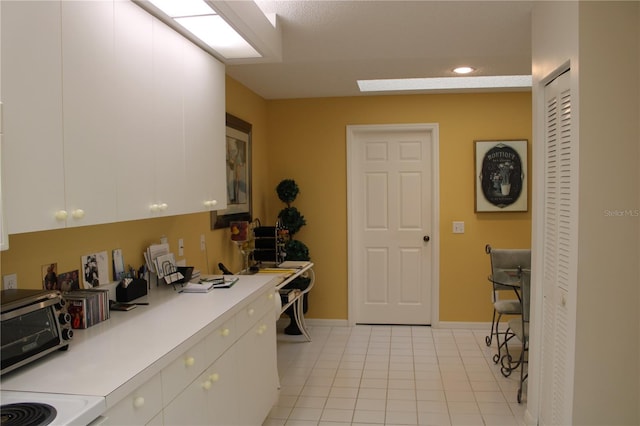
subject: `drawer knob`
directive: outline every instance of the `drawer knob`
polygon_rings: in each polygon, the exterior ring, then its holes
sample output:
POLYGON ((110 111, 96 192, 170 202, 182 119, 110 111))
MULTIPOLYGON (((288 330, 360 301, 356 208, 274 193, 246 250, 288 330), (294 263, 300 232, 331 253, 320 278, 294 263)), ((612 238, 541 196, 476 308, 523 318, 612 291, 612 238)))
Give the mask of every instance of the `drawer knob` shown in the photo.
POLYGON ((150 207, 149 206, 151 212, 155 212, 159 211, 160 207, 158 204, 151 204, 150 207))
POLYGON ((218 381, 219 381, 220 378, 219 373, 214 373, 209 376, 209 380, 214 383, 218 381))
POLYGON ((207 380, 202 383, 202 388, 206 390, 209 390, 212 386, 212 382, 209 380, 207 380))
POLYGON ((85 214, 84 210, 80 209, 77 209, 72 212, 72 217, 75 219, 82 219, 85 215, 85 214))
POLYGON ((273 293, 269 293, 267 297, 269 301, 270 300, 273 300, 274 296, 274 294, 273 293))
POLYGON ((160 206, 159 207, 160 211, 163 211, 167 210, 168 206, 168 204, 166 203, 162 203, 158 205, 160 206))
POLYGON ((224 337, 226 337, 230 335, 230 330, 227 328, 226 328, 221 331, 221 335, 224 337))
POLYGON ((256 311, 252 308, 248 310, 248 314, 249 316, 253 316, 255 312, 256 311))
POLYGON ((185 365, 186 367, 190 367, 194 365, 195 363, 195 358, 191 356, 190 356, 185 359, 185 365))
POLYGON ((145 401, 144 397, 140 396, 134 398, 133 403, 134 408, 140 408, 144 406, 145 402, 145 401))

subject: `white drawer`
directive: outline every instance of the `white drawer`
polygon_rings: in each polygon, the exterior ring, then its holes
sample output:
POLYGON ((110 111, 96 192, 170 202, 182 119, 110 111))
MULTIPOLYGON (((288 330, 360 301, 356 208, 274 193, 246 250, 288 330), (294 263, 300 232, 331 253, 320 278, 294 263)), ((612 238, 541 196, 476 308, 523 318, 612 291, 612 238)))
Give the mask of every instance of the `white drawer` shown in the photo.
POLYGON ((274 291, 268 291, 260 295, 253 299, 240 310, 236 316, 236 325, 239 335, 243 334, 269 310, 275 308, 274 295, 274 291))
POLYGON ((144 425, 162 411, 161 374, 156 374, 153 378, 129 394, 120 401, 103 415, 105 419, 101 425, 112 425, 116 426, 137 424, 135 425, 144 425))
POLYGON ((236 327, 235 318, 232 318, 207 336, 205 340, 205 353, 209 364, 213 363, 221 355, 240 337, 236 327))
POLYGON ((205 341, 203 340, 186 351, 179 357, 165 368, 161 371, 162 379, 162 386, 163 400, 165 405, 171 401, 210 365, 206 355, 205 346, 205 341))

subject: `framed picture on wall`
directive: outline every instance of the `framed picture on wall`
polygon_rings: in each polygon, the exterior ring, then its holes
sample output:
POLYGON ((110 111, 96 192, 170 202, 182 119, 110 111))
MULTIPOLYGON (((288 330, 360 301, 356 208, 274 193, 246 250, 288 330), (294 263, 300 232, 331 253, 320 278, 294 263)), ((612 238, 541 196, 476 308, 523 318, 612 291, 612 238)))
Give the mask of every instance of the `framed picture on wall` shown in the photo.
POLYGON ((252 221, 251 196, 251 151, 252 125, 244 120, 227 113, 226 118, 226 182, 227 209, 211 212, 211 229, 227 228, 232 221, 252 221))
POLYGON ((475 212, 522 212, 527 211, 527 180, 528 176, 527 165, 527 140, 499 140, 495 141, 474 141, 475 161, 475 212))

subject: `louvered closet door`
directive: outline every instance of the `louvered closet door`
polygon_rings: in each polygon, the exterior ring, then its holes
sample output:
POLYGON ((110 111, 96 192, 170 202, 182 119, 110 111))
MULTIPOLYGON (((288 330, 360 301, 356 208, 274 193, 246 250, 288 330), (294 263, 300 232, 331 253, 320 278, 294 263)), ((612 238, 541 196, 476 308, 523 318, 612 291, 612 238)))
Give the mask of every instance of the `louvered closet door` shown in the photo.
POLYGON ((546 125, 545 146, 545 192, 543 260, 543 321, 541 383, 542 394, 540 424, 551 424, 558 425, 571 424, 572 411, 575 335, 576 255, 577 215, 577 142, 572 136, 571 97, 570 88, 570 70, 558 77, 545 88, 546 125))

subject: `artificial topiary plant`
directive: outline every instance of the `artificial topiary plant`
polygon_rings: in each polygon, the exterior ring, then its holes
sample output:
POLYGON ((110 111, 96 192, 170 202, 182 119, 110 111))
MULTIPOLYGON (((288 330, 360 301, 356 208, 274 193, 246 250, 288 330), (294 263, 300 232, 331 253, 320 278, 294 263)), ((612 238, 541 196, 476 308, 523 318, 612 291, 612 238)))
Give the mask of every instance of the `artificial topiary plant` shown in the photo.
POLYGON ((306 220, 296 207, 292 207, 291 204, 296 198, 299 192, 299 188, 295 181, 291 179, 283 179, 276 188, 279 199, 288 206, 279 211, 278 218, 281 226, 288 230, 289 240, 285 245, 286 260, 297 261, 306 261, 310 260, 307 246, 303 243, 294 239, 293 236, 299 231, 302 226, 306 225, 306 220))
MULTIPOLYGON (((284 244, 285 256, 284 260, 293 261, 310 261, 308 246, 292 237, 307 223, 304 217, 296 208, 290 205, 296 198, 299 192, 299 188, 295 181, 291 179, 283 179, 276 188, 279 199, 287 205, 278 213, 278 220, 282 228, 288 232, 288 241, 284 244)), ((302 334, 295 321, 292 306, 284 312, 290 317, 290 323, 284 330, 285 334, 294 335, 298 335, 302 334)), ((296 289, 305 290, 310 284, 310 278, 300 276, 284 287, 288 289, 296 289)), ((303 300, 303 312, 306 313, 308 305, 308 294, 305 294, 303 300)), ((283 299, 283 303, 287 302, 283 299)))

